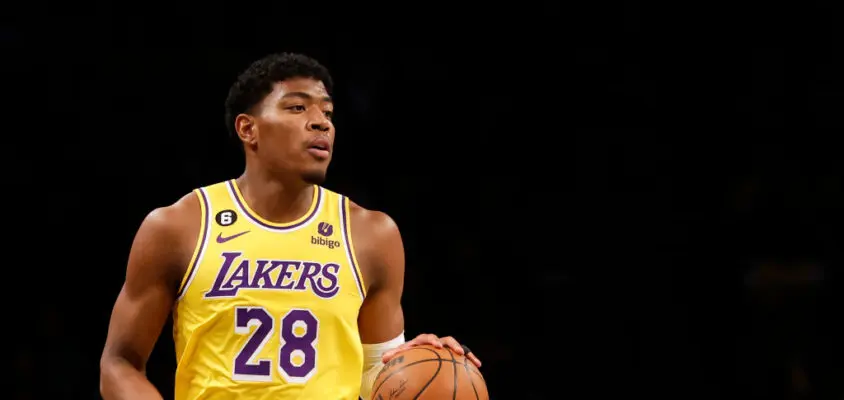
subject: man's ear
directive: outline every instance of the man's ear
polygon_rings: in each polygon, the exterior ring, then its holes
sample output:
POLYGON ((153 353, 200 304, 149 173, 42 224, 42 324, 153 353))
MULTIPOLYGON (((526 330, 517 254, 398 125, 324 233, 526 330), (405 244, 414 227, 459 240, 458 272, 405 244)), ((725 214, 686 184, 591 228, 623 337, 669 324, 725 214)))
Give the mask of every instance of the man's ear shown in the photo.
POLYGON ((235 129, 240 140, 246 144, 252 145, 257 141, 258 129, 255 118, 247 114, 239 114, 235 120, 235 129))

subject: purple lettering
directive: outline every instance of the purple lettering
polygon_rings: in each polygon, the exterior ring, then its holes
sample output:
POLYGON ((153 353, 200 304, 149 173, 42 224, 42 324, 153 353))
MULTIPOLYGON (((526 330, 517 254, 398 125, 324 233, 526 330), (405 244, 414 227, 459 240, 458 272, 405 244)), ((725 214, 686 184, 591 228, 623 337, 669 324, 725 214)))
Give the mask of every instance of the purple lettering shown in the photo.
POLYGON ((230 289, 234 288, 236 292, 238 288, 248 287, 249 281, 249 260, 243 260, 237 268, 230 278, 222 287, 224 289, 230 289), (237 282, 236 286, 233 282, 237 282))
POLYGON ((292 309, 281 320, 282 329, 280 333, 282 345, 279 352, 280 371, 288 382, 303 382, 310 378, 315 371, 317 354, 314 344, 317 338, 319 329, 319 321, 311 311, 302 309, 292 309), (292 362, 294 351, 299 351, 304 358, 303 363, 296 365, 292 362), (304 333, 300 336, 295 333, 294 328, 300 321, 304 327, 304 333))
POLYGON ((312 279, 312 289, 317 295, 323 298, 330 298, 336 295, 339 290, 338 279, 337 275, 339 271, 340 267, 338 264, 332 263, 323 265, 322 270, 322 275, 315 283, 312 279), (325 285, 325 281, 329 282, 329 284, 325 285))
POLYGON ((213 297, 227 297, 236 295, 238 288, 235 288, 228 290, 221 289, 222 283, 225 278, 235 259, 241 255, 241 252, 223 252, 222 256, 224 260, 213 285, 211 290, 206 293, 204 297, 206 298, 213 297))
POLYGON ((274 262, 271 263, 269 269, 265 269, 265 268, 269 261, 267 260, 258 260, 256 270, 251 284, 250 285, 251 288, 265 288, 263 289, 271 288, 272 283, 270 277, 270 273, 278 267, 278 263, 274 262), (263 282, 259 287, 259 281, 263 282))
POLYGON ((294 282, 291 280, 288 284, 283 283, 284 279, 290 278, 293 271, 288 271, 292 267, 293 270, 298 269, 302 262, 296 261, 273 261, 273 265, 281 265, 281 269, 277 279, 274 285, 275 289, 289 290, 293 288, 294 282))
POLYGON ((305 285, 306 281, 310 281, 310 287, 313 288, 315 287, 314 282, 314 278, 320 271, 322 267, 319 263, 311 262, 304 262, 304 269, 300 276, 297 284, 294 290, 305 290, 306 286, 305 285))
POLYGON ((223 260, 211 289, 205 293, 205 298, 233 297, 242 289, 261 290, 284 290, 305 291, 309 290, 321 298, 331 298, 339 292, 339 282, 338 275, 341 267, 335 263, 322 264, 315 262, 307 262, 292 260, 258 260, 253 262, 248 259, 240 259, 242 252, 225 252, 221 254, 223 260), (298 269, 301 273, 298 279, 293 279, 293 275, 298 269), (237 263, 237 267, 231 268, 237 263))
POLYGON ((268 360, 259 360, 253 363, 249 362, 260 351, 273 329, 274 321, 272 317, 265 309, 258 307, 236 307, 235 312, 235 332, 239 334, 250 334, 249 338, 235 358, 233 378, 243 381, 268 381, 270 378, 272 361, 268 360), (250 329, 253 325, 257 327, 250 333, 250 329))

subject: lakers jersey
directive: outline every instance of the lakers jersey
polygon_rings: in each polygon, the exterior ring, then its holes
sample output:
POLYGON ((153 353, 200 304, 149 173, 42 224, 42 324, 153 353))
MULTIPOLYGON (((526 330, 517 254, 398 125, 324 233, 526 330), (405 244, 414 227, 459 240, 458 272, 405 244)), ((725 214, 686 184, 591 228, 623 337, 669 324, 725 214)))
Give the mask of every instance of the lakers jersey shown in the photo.
POLYGON ((357 323, 358 312, 365 295, 365 287, 355 259, 349 223, 349 199, 316 185, 310 209, 299 219, 285 225, 267 221, 249 208, 235 182, 231 180, 195 190, 201 204, 202 224, 196 248, 181 285, 174 311, 174 335, 177 359, 175 400, 216 399, 283 399, 358 400, 364 358, 357 323))

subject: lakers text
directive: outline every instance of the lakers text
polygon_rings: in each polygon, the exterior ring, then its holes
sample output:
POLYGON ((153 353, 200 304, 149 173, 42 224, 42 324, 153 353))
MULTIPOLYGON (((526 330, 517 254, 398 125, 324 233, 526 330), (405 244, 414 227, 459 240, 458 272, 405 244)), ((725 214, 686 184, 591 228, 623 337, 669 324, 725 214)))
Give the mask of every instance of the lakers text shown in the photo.
POLYGON ((289 291, 310 291, 322 298, 332 298, 339 292, 339 284, 338 274, 341 267, 336 263, 321 263, 309 261, 289 260, 271 260, 261 259, 253 261, 245 258, 241 258, 242 252, 222 252, 223 261, 211 290, 205 293, 204 298, 216 298, 236 296, 239 290, 247 289, 289 291))

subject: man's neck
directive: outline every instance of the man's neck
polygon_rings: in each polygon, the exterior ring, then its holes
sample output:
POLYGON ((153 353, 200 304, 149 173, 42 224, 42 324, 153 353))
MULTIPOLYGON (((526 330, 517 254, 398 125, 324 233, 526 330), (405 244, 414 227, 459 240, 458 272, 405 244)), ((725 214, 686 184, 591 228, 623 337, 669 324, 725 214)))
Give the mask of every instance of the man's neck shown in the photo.
POLYGON ((314 194, 313 185, 305 182, 298 178, 284 181, 272 176, 264 171, 251 169, 247 166, 246 170, 236 181, 239 189, 249 207, 261 217, 269 221, 279 223, 293 222, 303 216, 307 211, 312 203, 314 194))

